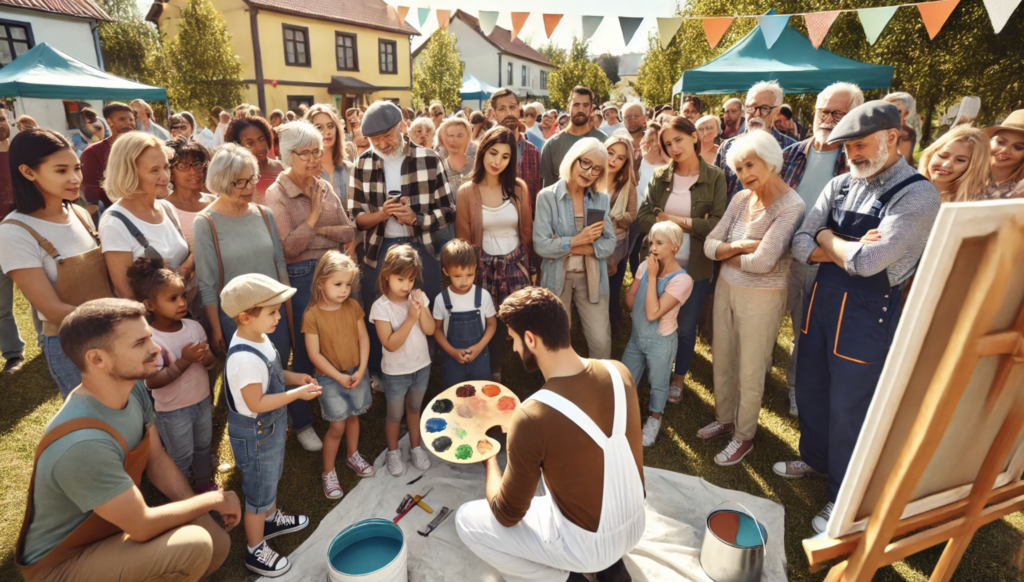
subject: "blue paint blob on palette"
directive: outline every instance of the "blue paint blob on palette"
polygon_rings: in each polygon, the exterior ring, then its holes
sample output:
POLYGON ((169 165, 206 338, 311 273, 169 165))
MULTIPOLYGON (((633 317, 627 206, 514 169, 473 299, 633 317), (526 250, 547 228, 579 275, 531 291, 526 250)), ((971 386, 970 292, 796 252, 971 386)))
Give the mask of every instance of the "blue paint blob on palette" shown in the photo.
POLYGON ((427 419, 425 427, 428 433, 435 433, 440 432, 446 429, 447 423, 444 419, 436 418, 427 419))

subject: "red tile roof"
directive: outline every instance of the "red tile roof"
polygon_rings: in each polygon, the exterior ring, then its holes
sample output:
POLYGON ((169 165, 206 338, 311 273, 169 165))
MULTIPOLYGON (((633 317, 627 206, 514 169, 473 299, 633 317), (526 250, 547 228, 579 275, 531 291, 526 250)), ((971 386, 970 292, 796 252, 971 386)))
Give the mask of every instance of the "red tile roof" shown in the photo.
MULTIPOLYGON (((497 48, 505 53, 527 60, 548 66, 554 66, 546 56, 534 49, 518 38, 512 40, 510 31, 496 25, 490 35, 484 35, 477 17, 472 16, 460 9, 455 12, 451 17, 460 19, 486 39, 497 48)), ((413 53, 415 57, 428 43, 424 43, 413 53)))
POLYGON ((381 0, 244 0, 251 6, 277 12, 288 13, 319 19, 339 22, 381 30, 412 35, 420 35, 417 30, 405 22, 399 23, 388 15, 388 5, 381 0))
POLYGON ((9 7, 40 11, 77 17, 107 21, 113 21, 104 10, 91 0, 0 0, 0 5, 9 7))

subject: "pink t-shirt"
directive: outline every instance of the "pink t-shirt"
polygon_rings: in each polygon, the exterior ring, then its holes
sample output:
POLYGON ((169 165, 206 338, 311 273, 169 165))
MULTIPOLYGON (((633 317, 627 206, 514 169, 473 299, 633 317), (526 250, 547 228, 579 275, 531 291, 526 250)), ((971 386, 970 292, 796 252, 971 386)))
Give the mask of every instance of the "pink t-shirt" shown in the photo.
MULTIPOLYGON (((678 304, 660 318, 658 324, 658 331, 661 336, 668 336, 677 332, 678 327, 677 316, 682 304, 686 302, 692 292, 693 284, 692 278, 687 273, 681 273, 673 277, 666 287, 664 292, 678 299, 678 304)), ((645 260, 640 265, 636 274, 636 280, 640 280, 647 272, 647 264, 645 260)), ((648 281, 649 286, 652 281, 648 281)))
MULTIPOLYGON (((208 373, 200 361, 191 365, 183 374, 165 387, 151 390, 157 412, 170 412, 198 403, 210 396, 211 392, 208 373)), ((160 369, 180 359, 182 348, 189 344, 199 342, 207 343, 207 336, 200 323, 189 319, 182 319, 183 328, 176 332, 167 334, 152 327, 153 340, 161 349, 157 362, 160 369)))
MULTIPOLYGON (((673 174, 673 181, 672 190, 663 210, 669 215, 683 217, 691 217, 692 205, 691 188, 696 182, 699 176, 681 176, 673 174)), ((683 243, 676 255, 677 262, 685 269, 688 265, 690 250, 690 233, 684 233, 683 243)))

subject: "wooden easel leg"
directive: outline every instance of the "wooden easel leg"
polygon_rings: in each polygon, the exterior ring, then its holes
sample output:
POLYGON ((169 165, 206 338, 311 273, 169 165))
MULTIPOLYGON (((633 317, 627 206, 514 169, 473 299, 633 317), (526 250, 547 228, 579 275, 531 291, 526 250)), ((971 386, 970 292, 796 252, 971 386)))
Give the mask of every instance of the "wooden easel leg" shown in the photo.
POLYGON ((844 574, 849 563, 847 560, 845 560, 833 566, 829 571, 824 581, 825 582, 840 582, 844 574))
POLYGON ((930 578, 930 582, 948 582, 951 578, 964 554, 968 545, 973 537, 973 532, 968 533, 970 534, 957 536, 949 540, 930 578))

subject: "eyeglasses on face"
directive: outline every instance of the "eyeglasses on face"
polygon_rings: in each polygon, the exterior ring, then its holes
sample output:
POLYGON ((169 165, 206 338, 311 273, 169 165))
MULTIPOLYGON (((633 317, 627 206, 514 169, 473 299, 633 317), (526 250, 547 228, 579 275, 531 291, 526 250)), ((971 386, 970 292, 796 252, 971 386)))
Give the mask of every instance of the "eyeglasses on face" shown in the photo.
POLYGON ((840 110, 828 110, 818 109, 817 114, 820 119, 825 120, 831 117, 834 121, 838 122, 842 120, 848 112, 840 110))
POLYGON ((261 177, 258 173, 252 176, 248 179, 242 179, 233 181, 232 184, 233 187, 240 190, 244 190, 251 183, 255 187, 261 177))
POLYGON ((592 175, 600 175, 601 172, 603 172, 603 167, 598 166, 591 162, 586 162, 580 157, 577 161, 580 167, 581 173, 588 173, 592 175))
POLYGON ((297 156, 300 160, 305 161, 309 161, 312 159, 320 160, 323 154, 323 149, 318 149, 316 150, 304 151, 298 152, 300 151, 293 152, 293 155, 297 156))
POLYGON ((756 112, 763 117, 771 113, 773 110, 778 108, 778 106, 773 106, 763 105, 758 107, 750 106, 745 107, 745 111, 748 115, 752 115, 756 112))
POLYGON ((203 172, 208 165, 206 162, 198 161, 198 160, 191 163, 179 162, 174 164, 174 168, 182 172, 186 172, 190 170, 194 170, 198 172, 203 172))

